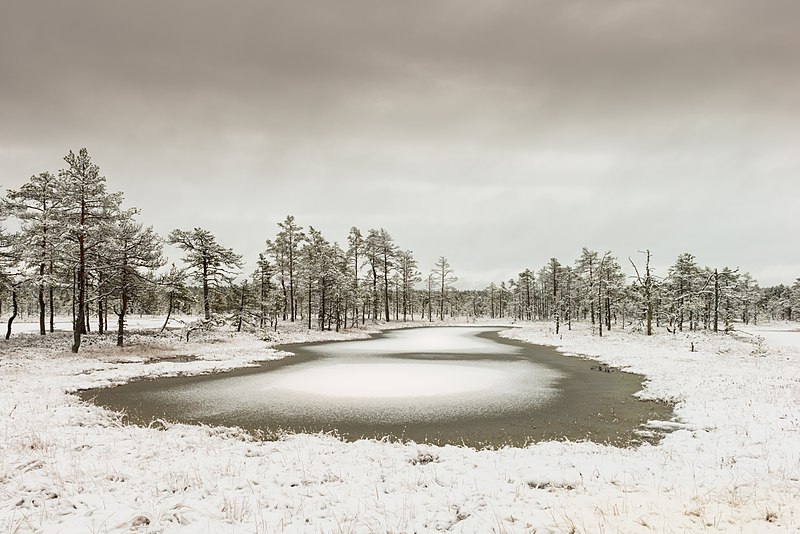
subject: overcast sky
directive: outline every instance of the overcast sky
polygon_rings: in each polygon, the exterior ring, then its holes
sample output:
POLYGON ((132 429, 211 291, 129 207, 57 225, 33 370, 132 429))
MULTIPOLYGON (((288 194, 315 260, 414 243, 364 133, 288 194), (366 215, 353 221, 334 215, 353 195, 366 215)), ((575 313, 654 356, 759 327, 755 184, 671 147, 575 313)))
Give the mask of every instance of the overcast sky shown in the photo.
POLYGON ((741 267, 765 285, 793 282, 800 274, 800 3, 796 0, 641 0, 531 1, 474 0, 332 1, 49 1, 3 0, 0 4, 0 186, 17 188, 34 173, 64 168, 63 155, 86 146, 113 190, 123 190, 128 204, 142 208, 141 219, 164 235, 174 228, 205 227, 246 258, 248 271, 287 213, 343 244, 350 226, 387 228, 400 247, 413 250, 424 273, 441 254, 450 260, 465 289, 504 280, 527 267, 538 269, 552 256, 571 264, 583 246, 616 254, 622 263, 649 247, 661 275, 680 252, 693 252, 702 265, 741 267))

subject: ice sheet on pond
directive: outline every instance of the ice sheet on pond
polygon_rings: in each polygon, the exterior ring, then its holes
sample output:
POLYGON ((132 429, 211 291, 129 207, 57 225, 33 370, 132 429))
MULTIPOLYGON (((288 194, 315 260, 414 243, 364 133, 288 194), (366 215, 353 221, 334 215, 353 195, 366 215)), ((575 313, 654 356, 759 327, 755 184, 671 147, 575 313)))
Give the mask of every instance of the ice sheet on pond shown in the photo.
POLYGON ((308 347, 306 350, 327 355, 387 354, 425 354, 436 353, 459 354, 511 354, 519 351, 517 347, 496 342, 478 335, 494 330, 486 327, 431 327, 391 331, 367 342, 361 340, 348 342, 328 343, 308 347))
POLYGON ((533 408, 547 402, 556 393, 555 382, 560 376, 558 372, 530 362, 518 361, 486 362, 421 362, 417 360, 395 359, 391 362, 373 361, 369 358, 343 362, 319 360, 274 371, 199 383, 152 393, 157 401, 177 407, 187 416, 201 418, 239 413, 247 417, 257 415, 279 420, 297 417, 319 420, 342 420, 387 423, 444 420, 496 412, 521 411, 533 408))
POLYGON ((509 378, 507 370, 483 366, 436 362, 372 362, 354 361, 350 363, 332 363, 325 361, 311 368, 300 369, 274 377, 265 388, 323 396, 354 398, 369 398, 442 396, 483 390, 499 386, 509 378))
POLYGON ((152 392, 151 401, 178 407, 184 415, 200 419, 229 416, 233 414, 285 421, 298 417, 318 421, 363 421, 373 423, 395 423, 448 420, 486 414, 528 410, 545 403, 557 393, 556 382, 561 375, 558 371, 522 358, 475 358, 477 354, 512 354, 517 348, 475 336, 488 329, 435 328, 400 331, 389 336, 366 341, 320 344, 312 348, 324 357, 268 372, 225 378, 152 392))

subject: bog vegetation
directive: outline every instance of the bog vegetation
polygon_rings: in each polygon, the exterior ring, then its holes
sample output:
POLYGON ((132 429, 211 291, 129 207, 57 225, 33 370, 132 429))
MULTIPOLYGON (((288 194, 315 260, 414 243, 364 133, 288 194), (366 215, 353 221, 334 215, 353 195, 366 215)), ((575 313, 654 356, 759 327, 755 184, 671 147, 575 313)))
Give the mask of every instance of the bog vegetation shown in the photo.
POLYGON ((225 322, 236 329, 275 330, 281 321, 300 322, 310 329, 348 329, 370 322, 482 317, 512 320, 552 320, 557 332, 577 321, 590 322, 598 336, 613 328, 636 328, 649 335, 655 329, 729 331, 735 322, 751 323, 767 319, 795 320, 800 303, 800 278, 791 286, 760 287, 750 274, 724 266, 701 266, 690 252, 681 254, 662 277, 652 272, 650 250, 621 261, 630 262, 635 276, 625 276, 620 260, 611 253, 582 249, 572 263, 553 258, 538 270, 527 268, 507 280, 499 280, 480 290, 458 290, 454 269, 443 255, 431 266, 420 267, 411 250, 399 246, 385 228, 363 230, 352 226, 342 245, 331 241, 313 226, 304 227, 290 215, 273 230, 249 273, 241 255, 219 243, 210 229, 174 229, 165 239, 185 253, 179 261, 168 261, 162 254, 164 239, 139 220, 139 210, 125 205, 122 192, 109 191, 104 177, 85 149, 65 155, 65 167, 56 173, 44 172, 34 175, 19 189, 5 191, 0 211, 8 226, 0 228, 0 316, 8 316, 5 336, 8 340, 19 312, 38 316, 41 336, 54 331, 55 316, 69 315, 73 324, 72 351, 79 351, 83 334, 116 332, 118 346, 124 343, 126 316, 132 312, 165 315, 165 329, 173 312, 195 313, 204 317, 192 329, 225 322))

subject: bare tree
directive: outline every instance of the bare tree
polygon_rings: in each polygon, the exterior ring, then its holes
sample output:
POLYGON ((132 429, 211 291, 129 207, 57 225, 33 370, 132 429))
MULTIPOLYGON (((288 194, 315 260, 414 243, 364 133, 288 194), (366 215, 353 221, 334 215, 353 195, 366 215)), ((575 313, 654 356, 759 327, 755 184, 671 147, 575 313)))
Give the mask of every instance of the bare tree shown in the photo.
POLYGON ((652 335, 653 305, 653 280, 650 267, 651 254, 649 250, 639 252, 646 255, 645 274, 644 278, 641 276, 635 263, 629 257, 629 260, 635 271, 637 280, 641 288, 646 307, 646 333, 648 336, 652 335))

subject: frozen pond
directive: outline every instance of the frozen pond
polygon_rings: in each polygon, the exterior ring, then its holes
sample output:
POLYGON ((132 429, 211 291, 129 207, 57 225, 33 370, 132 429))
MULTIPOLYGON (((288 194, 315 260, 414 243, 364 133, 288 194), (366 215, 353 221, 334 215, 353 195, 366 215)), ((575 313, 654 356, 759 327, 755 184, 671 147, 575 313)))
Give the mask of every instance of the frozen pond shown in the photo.
POLYGON ((235 426, 272 433, 279 430, 335 432, 349 439, 390 436, 418 441, 479 445, 522 444, 539 439, 592 439, 615 442, 636 440, 637 427, 667 409, 661 404, 640 402, 629 396, 641 388, 640 376, 595 371, 590 361, 565 357, 546 347, 528 345, 498 338, 496 328, 465 328, 443 327, 395 330, 367 340, 294 345, 282 347, 296 356, 219 375, 148 380, 82 394, 101 404, 131 413, 134 419, 148 420, 158 416, 171 420, 235 426))

